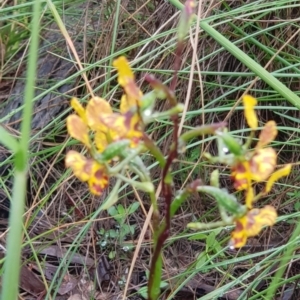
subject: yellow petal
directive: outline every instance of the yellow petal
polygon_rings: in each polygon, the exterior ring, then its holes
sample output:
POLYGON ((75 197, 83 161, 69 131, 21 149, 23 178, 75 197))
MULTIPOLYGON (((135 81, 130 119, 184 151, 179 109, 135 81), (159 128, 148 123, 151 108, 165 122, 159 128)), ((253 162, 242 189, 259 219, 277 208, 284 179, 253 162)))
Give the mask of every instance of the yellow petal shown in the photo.
POLYGON ((89 134, 88 128, 85 122, 78 116, 73 114, 67 117, 67 128, 68 132, 70 135, 72 137, 83 143, 86 147, 90 148, 91 146, 89 137, 88 132, 89 134))
POLYGON ((247 239, 247 235, 245 229, 247 222, 247 216, 243 216, 235 221, 236 225, 235 229, 234 230, 231 234, 230 247, 236 248, 240 248, 244 246, 246 243, 247 239))
POLYGON ((267 145, 273 141, 277 135, 278 133, 275 121, 270 121, 266 123, 259 136, 259 141, 256 147, 257 148, 261 148, 267 145))
POLYGON ((124 93, 124 95, 122 95, 120 103, 120 112, 123 113, 127 112, 130 108, 129 102, 127 97, 124 93))
POLYGON ((254 154, 250 160, 251 179, 257 182, 261 182, 266 180, 272 173, 274 170, 276 166, 277 160, 277 156, 275 150, 272 148, 263 148, 265 149, 261 149, 255 150, 254 154))
POLYGON ((131 107, 135 107, 140 106, 141 99, 143 95, 143 94, 140 90, 136 84, 134 80, 128 80, 128 81, 124 87, 126 93, 132 104, 131 107))
POLYGON ((83 122, 87 123, 85 110, 81 104, 78 100, 77 98, 72 98, 71 101, 71 106, 76 112, 83 121, 83 122))
POLYGON ((122 56, 117 59, 113 61, 113 66, 117 69, 118 73, 118 83, 123 87, 125 87, 128 83, 129 81, 133 81, 134 79, 134 75, 131 69, 127 60, 124 56, 122 56))
POLYGON ((254 130, 257 129, 258 125, 258 121, 254 108, 256 106, 257 102, 257 100, 253 97, 249 95, 246 95, 244 96, 243 97, 244 111, 245 117, 249 127, 254 130))
POLYGON ((113 113, 109 115, 108 114, 104 115, 101 116, 101 121, 109 130, 107 131, 109 140, 109 142, 116 141, 125 137, 128 131, 126 124, 126 120, 125 116, 117 113, 113 113))
MULTIPOLYGON (((134 106, 140 105, 140 100, 143 95, 139 88, 137 86, 134 79, 134 75, 131 69, 127 60, 124 56, 122 56, 113 61, 113 66, 117 69, 118 73, 118 83, 124 88, 127 95, 130 98, 128 108, 130 108, 134 106)), ((129 109, 125 110, 124 111, 121 107, 121 112, 125 112, 129 109)))
POLYGON ((247 161, 243 161, 245 162, 239 162, 232 168, 231 179, 233 180, 234 186, 235 189, 240 191, 242 190, 246 190, 251 184, 251 178, 249 162, 247 161))
POLYGON ((143 135, 141 118, 140 117, 138 113, 133 113, 129 111, 125 114, 125 118, 126 118, 125 124, 127 124, 127 128, 128 130, 126 135, 125 138, 129 139, 131 142, 131 147, 136 147, 142 139, 143 135))
POLYGON ((288 176, 290 174, 291 170, 291 164, 287 164, 287 165, 273 173, 268 180, 265 188, 265 192, 268 193, 272 188, 275 182, 279 180, 282 177, 288 176))
POLYGON ((104 151, 108 144, 107 138, 106 134, 100 131, 96 131, 94 140, 97 148, 98 152, 101 153, 104 151))
POLYGON ((275 224, 277 216, 277 213, 274 207, 270 206, 266 206, 261 209, 254 209, 250 210, 247 214, 235 220, 236 226, 234 230, 231 235, 231 239, 230 244, 231 247, 238 248, 243 247, 246 243, 248 237, 253 237, 259 234, 264 226, 271 226, 275 224))
POLYGON ((264 226, 271 226, 275 224, 277 216, 277 213, 274 207, 268 205, 261 209, 253 209, 247 213, 247 224, 245 228, 246 233, 248 237, 253 237, 259 234, 259 233, 264 226))
POLYGON ((133 107, 137 107, 137 101, 136 99, 131 97, 127 95, 123 95, 121 98, 120 105, 120 111, 121 113, 125 113, 131 109, 133 107))
POLYGON ((79 153, 75 151, 71 150, 66 155, 65 161, 66 167, 70 167, 77 178, 82 181, 86 181, 90 178, 91 174, 91 163, 89 163, 88 159, 79 153))
POLYGON ((92 170, 91 172, 92 174, 88 181, 89 187, 90 190, 92 194, 100 196, 108 185, 109 178, 104 167, 101 165, 94 161, 92 166, 92 170))
POLYGON ((245 202, 248 209, 251 209, 253 205, 254 195, 254 191, 252 187, 251 186, 246 190, 245 194, 246 192, 246 198, 245 202))
POLYGON ((101 116, 103 115, 112 114, 112 109, 110 105, 105 99, 97 97, 90 99, 86 108, 86 114, 88 122, 88 124, 92 130, 97 130, 106 132, 107 131, 107 127, 101 122, 101 116))

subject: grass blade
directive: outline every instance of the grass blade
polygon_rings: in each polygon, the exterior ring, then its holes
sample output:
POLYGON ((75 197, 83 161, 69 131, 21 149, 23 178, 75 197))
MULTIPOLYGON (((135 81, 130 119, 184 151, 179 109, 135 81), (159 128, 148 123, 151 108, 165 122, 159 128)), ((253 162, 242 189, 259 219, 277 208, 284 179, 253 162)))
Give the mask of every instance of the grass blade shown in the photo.
POLYGON ((22 133, 19 150, 16 154, 16 159, 14 179, 13 194, 9 223, 10 227, 7 244, 7 253, 4 270, 1 299, 14 300, 18 298, 18 290, 21 261, 21 255, 22 235, 24 206, 26 193, 27 165, 28 150, 31 130, 31 123, 34 92, 34 86, 36 75, 38 49, 39 27, 40 11, 41 1, 37 0, 33 2, 33 13, 31 25, 32 30, 27 73, 25 91, 25 102, 23 114, 23 121, 21 127, 21 133, 22 133))
POLYGON ((276 91, 293 105, 299 109, 300 109, 300 98, 276 78, 267 71, 260 65, 247 55, 241 50, 206 22, 202 21, 204 22, 200 22, 200 27, 204 30, 228 51, 244 64, 259 77, 272 87, 276 91))
POLYGON ((13 153, 17 153, 19 149, 19 145, 16 139, 4 128, 0 126, 0 134, 1 138, 0 142, 6 147, 12 151, 13 153))

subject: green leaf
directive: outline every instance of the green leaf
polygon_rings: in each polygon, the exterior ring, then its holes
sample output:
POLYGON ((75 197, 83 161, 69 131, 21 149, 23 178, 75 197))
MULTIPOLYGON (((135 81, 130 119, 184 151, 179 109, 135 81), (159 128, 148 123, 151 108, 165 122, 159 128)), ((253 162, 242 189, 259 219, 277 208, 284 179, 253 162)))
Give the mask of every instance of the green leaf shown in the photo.
POLYGON ((108 211, 109 215, 113 217, 116 215, 118 215, 118 212, 115 206, 110 206, 112 207, 109 207, 107 211, 108 211))
MULTIPOLYGON (((132 233, 132 226, 134 225, 123 224, 123 225, 120 230, 121 230, 123 236, 125 237, 127 235, 132 233)), ((133 234, 134 232, 134 227, 133 229, 133 234)))
POLYGON ((99 235, 104 235, 105 233, 105 229, 103 228, 101 228, 98 232, 99 235))
POLYGON ((116 230, 112 229, 111 228, 108 232, 110 238, 116 238, 119 234, 116 230))
MULTIPOLYGON (((148 288, 149 287, 145 286, 143 287, 138 290, 138 294, 144 298, 145 299, 149 298, 148 297, 148 288)), ((160 284, 160 288, 164 288, 168 287, 168 283, 164 281, 161 281, 160 284)))
POLYGON ((110 260, 111 259, 114 259, 116 255, 116 251, 111 251, 108 256, 110 260))
POLYGON ((207 256, 206 252, 201 252, 198 256, 196 262, 196 269, 201 269, 202 266, 205 265, 206 262, 208 257, 207 256))
POLYGON ((148 297, 148 290, 147 286, 145 286, 143 287, 138 290, 138 294, 145 299, 149 298, 148 297))
POLYGON ((133 235, 135 231, 136 225, 131 225, 129 226, 131 235, 133 235))
POLYGON ((298 200, 294 205, 294 209, 297 211, 300 211, 300 203, 298 200))
POLYGON ((7 131, 4 127, 0 126, 0 143, 2 144, 14 153, 14 154, 18 152, 20 148, 18 141, 7 131))
POLYGON ((208 236, 206 240, 206 250, 213 249, 214 247, 214 246, 216 239, 216 235, 214 231, 212 231, 208 236))
POLYGON ((128 209, 128 215, 132 214, 140 207, 140 203, 139 202, 135 202, 131 204, 128 209))
POLYGON ((120 215, 124 217, 125 217, 126 213, 125 208, 122 206, 124 205, 118 204, 117 209, 120 215))
POLYGON ((188 238, 190 239, 187 240, 206 240, 207 236, 207 234, 199 233, 198 233, 188 238))

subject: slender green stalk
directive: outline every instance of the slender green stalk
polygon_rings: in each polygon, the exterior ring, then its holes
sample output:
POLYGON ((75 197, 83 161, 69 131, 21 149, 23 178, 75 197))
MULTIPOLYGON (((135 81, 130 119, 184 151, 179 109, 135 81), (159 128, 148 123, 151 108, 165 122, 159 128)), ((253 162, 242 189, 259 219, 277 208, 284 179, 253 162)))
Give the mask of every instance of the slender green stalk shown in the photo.
POLYGON ((7 255, 4 267, 3 288, 2 292, 1 299, 12 300, 17 299, 18 291, 20 268, 21 243, 22 239, 23 220, 22 216, 24 212, 24 196, 26 192, 26 171, 15 171, 14 177, 13 196, 10 211, 10 231, 8 236, 7 247, 7 255))
POLYGON ((145 182, 139 182, 132 179, 128 178, 125 176, 121 174, 116 174, 115 177, 122 180, 127 183, 140 190, 146 192, 150 193, 154 192, 154 186, 151 181, 145 182))
POLYGON ((18 298, 18 288, 21 262, 22 226, 26 189, 27 173, 26 175, 29 142, 30 138, 32 110, 34 94, 34 86, 36 75, 39 29, 40 8, 41 2, 40 0, 33 1, 33 16, 31 24, 31 30, 32 30, 27 73, 26 80, 23 120, 21 127, 21 134, 22 132, 19 151, 15 155, 15 170, 13 192, 9 223, 10 227, 7 243, 7 255, 4 267, 3 286, 1 297, 1 299, 10 300, 14 300, 18 298))
POLYGON ((24 95, 24 109, 22 115, 21 134, 21 138, 20 142, 21 148, 24 153, 24 163, 21 168, 24 169, 27 167, 27 152, 29 145, 30 136, 31 130, 31 124, 33 105, 34 92, 34 88, 36 76, 37 60, 38 48, 39 32, 40 12, 41 0, 35 0, 33 10, 33 18, 31 24, 32 30, 30 47, 29 48, 29 53, 28 68, 26 76, 26 83, 24 95))

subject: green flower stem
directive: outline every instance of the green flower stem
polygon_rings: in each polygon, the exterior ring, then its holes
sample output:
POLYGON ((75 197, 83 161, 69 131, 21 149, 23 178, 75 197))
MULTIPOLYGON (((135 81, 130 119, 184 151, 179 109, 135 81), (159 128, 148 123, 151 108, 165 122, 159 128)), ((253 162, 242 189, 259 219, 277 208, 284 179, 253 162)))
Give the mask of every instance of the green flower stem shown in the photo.
MULTIPOLYGON (((174 93, 174 89, 172 89, 172 82, 171 84, 171 88, 168 87, 155 77, 153 75, 147 74, 145 76, 145 80, 149 83, 154 90, 158 98, 163 99, 167 99, 172 107, 176 107, 178 103, 174 93)), ((175 57, 174 68, 174 72, 172 80, 177 77, 177 73, 176 69, 180 66, 180 60, 178 56, 179 55, 178 51, 178 47, 176 50, 175 57)))
POLYGON ((118 195, 119 189, 121 185, 122 181, 121 179, 117 179, 116 183, 115 183, 114 187, 110 193, 108 198, 101 206, 101 210, 106 210, 108 209, 118 201, 119 199, 118 195))
POLYGON ((215 123, 208 125, 202 125, 204 126, 197 127, 184 133, 180 136, 180 139, 185 143, 196 137, 198 137, 202 135, 213 134, 214 134, 217 129, 227 126, 225 122, 221 122, 219 123, 215 123))
POLYGON ((187 198, 187 197, 191 195, 191 192, 187 189, 185 189, 179 193, 175 198, 171 204, 171 213, 170 211, 171 218, 173 217, 179 208, 184 202, 187 198))
POLYGON ((225 226, 232 225, 233 223, 233 219, 234 218, 230 217, 226 220, 218 221, 219 222, 205 223, 195 222, 187 224, 187 228, 193 229, 196 230, 208 230, 216 228, 224 227, 225 226))
MULTIPOLYGON (((23 225, 23 219, 25 198, 27 185, 27 164, 29 143, 30 139, 33 104, 32 100, 34 97, 34 87, 35 83, 37 62, 39 33, 40 11, 41 1, 37 0, 33 2, 33 11, 31 25, 31 40, 29 48, 29 54, 26 78, 26 83, 24 95, 24 108, 22 116, 20 147, 15 155, 15 168, 13 194, 11 205, 9 224, 10 228, 7 241, 7 254, 4 266, 4 275, 3 275, 1 299, 10 300, 14 300, 18 298, 20 270, 21 262, 21 252, 23 225)), ((11 140, 13 147, 17 145, 11 140)))
POLYGON ((144 170, 141 170, 138 166, 131 164, 128 167, 129 169, 139 177, 141 182, 145 182, 150 181, 152 180, 147 180, 148 176, 145 175, 144 170))
POLYGON ((161 168, 165 168, 164 167, 166 163, 166 160, 162 152, 161 151, 149 137, 145 132, 143 138, 146 147, 149 151, 154 157, 159 164, 161 168))
POLYGON ((243 146, 244 151, 249 149, 253 140, 253 139, 255 136, 255 131, 252 130, 249 136, 246 141, 246 142, 243 146))
MULTIPOLYGON (((132 160, 141 152, 144 150, 144 146, 141 145, 134 149, 116 166, 112 168, 108 167, 109 174, 113 175, 118 174, 123 170, 126 168, 126 167, 130 162, 132 160)), ((97 156, 95 155, 94 157, 100 164, 104 163, 98 160, 97 160, 97 156)))
POLYGON ((147 181, 151 181, 151 180, 150 176, 149 171, 146 167, 141 157, 140 156, 136 156, 131 162, 129 166, 133 171, 135 173, 139 176, 142 182, 147 181))
POLYGON ((246 207, 237 202, 236 198, 231 194, 230 194, 225 190, 211 186, 198 186, 197 189, 198 192, 202 192, 210 195, 214 197, 217 202, 219 206, 221 206, 236 217, 244 215, 246 211, 246 207))
POLYGON ((171 116, 182 112, 184 107, 182 104, 177 104, 177 105, 168 110, 161 112, 155 112, 148 117, 146 117, 144 118, 145 124, 148 124, 153 122, 157 119, 163 118, 163 119, 171 116))
POLYGON ((151 193, 155 191, 153 183, 149 181, 147 182, 138 182, 132 179, 128 178, 125 176, 121 174, 116 174, 115 177, 122 180, 127 183, 138 189, 148 193, 151 193))

